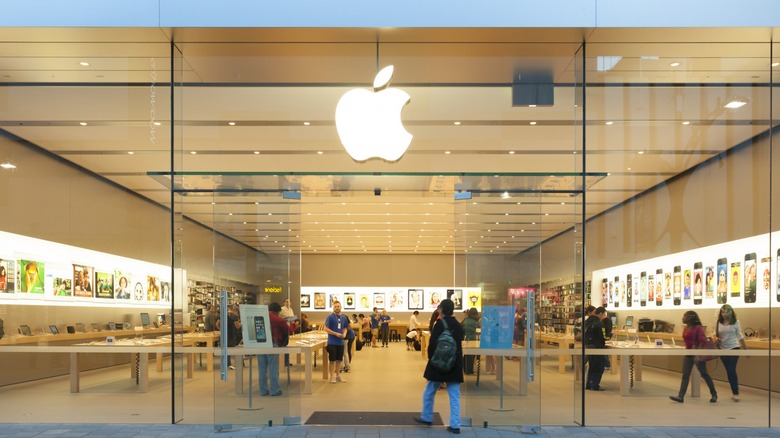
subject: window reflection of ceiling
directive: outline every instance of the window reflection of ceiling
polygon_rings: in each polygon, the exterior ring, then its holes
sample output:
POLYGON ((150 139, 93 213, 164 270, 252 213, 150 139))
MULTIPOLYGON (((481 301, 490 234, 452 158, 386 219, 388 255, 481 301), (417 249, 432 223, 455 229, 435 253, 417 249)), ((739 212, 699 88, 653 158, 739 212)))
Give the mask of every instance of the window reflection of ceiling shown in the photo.
POLYGON ((167 169, 170 161, 171 97, 167 83, 171 80, 170 39, 175 33, 174 81, 180 84, 176 96, 177 162, 189 172, 294 172, 307 175, 295 180, 304 196, 299 202, 280 198, 278 190, 290 188, 276 182, 269 192, 247 191, 257 181, 190 176, 183 205, 188 216, 263 251, 382 252, 394 251, 431 253, 460 251, 515 253, 570 228, 578 221, 579 206, 559 189, 572 185, 561 176, 532 184, 503 175, 499 186, 491 187, 492 173, 547 172, 555 174, 581 171, 583 101, 578 84, 586 77, 587 171, 610 174, 590 186, 586 215, 593 216, 768 130, 771 105, 765 84, 778 77, 778 68, 771 67, 770 45, 761 29, 295 29, 0 29, 0 104, 0 128, 163 205, 170 203, 167 189, 146 172, 167 169), (338 97, 353 87, 369 88, 378 65, 395 64, 394 87, 402 87, 413 97, 402 116, 414 139, 408 153, 397 163, 351 161, 339 143, 333 118, 338 97), (553 107, 512 107, 511 83, 548 75, 555 84, 553 107), (372 187, 380 183, 346 174, 427 173, 405 188, 372 187), (472 187, 480 191, 469 203, 453 203, 452 194, 460 172, 485 173, 472 187), (723 106, 736 98, 748 104, 732 111, 723 106), (579 55, 583 39, 588 42, 585 69, 579 55), (221 188, 216 197, 208 188, 221 188))

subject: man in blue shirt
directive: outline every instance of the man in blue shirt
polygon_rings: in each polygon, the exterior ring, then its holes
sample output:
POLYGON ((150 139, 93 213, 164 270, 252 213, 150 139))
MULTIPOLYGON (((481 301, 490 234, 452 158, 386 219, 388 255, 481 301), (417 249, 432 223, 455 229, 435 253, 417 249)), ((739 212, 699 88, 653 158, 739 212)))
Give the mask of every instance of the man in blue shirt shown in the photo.
POLYGON ((333 312, 326 319, 324 325, 324 330, 328 334, 327 349, 329 362, 330 379, 330 383, 346 382, 340 375, 341 364, 344 354, 344 339, 346 338, 349 325, 348 317, 341 314, 341 304, 337 301, 332 302, 333 312))
POLYGON ((379 335, 379 324, 380 316, 378 313, 378 308, 374 306, 373 312, 370 316, 371 322, 371 328, 372 348, 378 348, 377 344, 377 340, 379 335))
POLYGON ((389 323, 392 318, 388 315, 386 309, 383 309, 381 316, 379 317, 381 338, 382 340, 382 347, 388 347, 389 329, 389 323))

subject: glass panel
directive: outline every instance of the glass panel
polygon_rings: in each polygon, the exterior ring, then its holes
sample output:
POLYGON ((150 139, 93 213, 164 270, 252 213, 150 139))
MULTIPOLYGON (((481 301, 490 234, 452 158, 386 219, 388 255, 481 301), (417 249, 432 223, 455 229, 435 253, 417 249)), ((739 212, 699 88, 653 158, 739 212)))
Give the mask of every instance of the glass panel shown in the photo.
POLYGON ((169 45, 146 31, 126 31, 137 43, 118 44, 97 30, 55 28, 42 44, 39 29, 17 29, 0 47, 0 168, 2 223, 0 242, 0 271, 5 270, 0 301, 5 335, 0 342, 4 410, 0 422, 77 423, 104 422, 125 423, 170 423, 171 322, 168 317, 177 298, 171 288, 171 236, 167 193, 145 175, 150 168, 169 169, 170 133, 154 124, 167 125, 170 112, 169 45), (141 314, 150 315, 149 323, 142 324, 141 314), (153 186, 156 192, 143 191, 153 186))
MULTIPOLYGON (((184 267, 180 256, 183 252, 185 219, 182 213, 181 196, 170 191, 172 246, 171 267, 173 288, 176 292, 172 301, 172 323, 176 340, 172 354, 174 359, 172 388, 173 394, 172 415, 172 422, 179 422, 184 420, 186 379, 194 377, 195 343, 190 338, 193 330, 188 309, 190 301, 188 292, 187 271, 184 267)), ((181 130, 182 107, 181 102, 183 88, 182 83, 183 59, 180 50, 172 45, 171 69, 172 75, 170 87, 174 97, 174 104, 169 118, 173 119, 169 124, 175 134, 172 136, 170 153, 171 161, 171 170, 181 170, 182 135, 181 130)))
MULTIPOLYGON (((770 399, 770 411, 771 427, 775 427, 779 424, 778 415, 780 411, 780 399, 778 395, 777 377, 780 376, 780 358, 778 358, 776 344, 780 330, 778 323, 780 319, 780 254, 775 250, 769 255, 772 259, 770 269, 772 290, 769 295, 775 295, 775 300, 770 299, 771 317, 771 325, 770 336, 771 342, 770 355, 771 373, 769 381, 772 382, 772 395, 770 399)), ((780 157, 778 150, 780 143, 776 134, 769 137, 770 151, 770 158, 771 198, 770 220, 772 228, 771 248, 777 248, 780 242, 777 232, 780 228, 780 210, 777 203, 774 199, 780 191, 780 174, 777 170, 780 157)), ((770 68, 771 72, 772 112, 771 126, 777 126, 780 115, 780 44, 772 44, 770 68)))
POLYGON ((608 172, 608 176, 588 191, 587 276, 592 282, 591 304, 606 306, 615 316, 622 371, 629 363, 634 372, 625 374, 604 373, 604 385, 610 394, 586 391, 586 425, 658 425, 679 426, 690 423, 689 416, 678 416, 679 407, 667 397, 678 395, 684 361, 683 316, 688 311, 696 312, 708 336, 718 330, 729 349, 719 351, 723 358, 706 363, 721 402, 729 405, 729 417, 713 418, 706 385, 699 396, 685 392, 685 411, 697 418, 710 418, 709 426, 762 427, 768 423, 767 411, 769 376, 768 349, 770 306, 776 304, 769 284, 757 281, 757 273, 769 269, 776 245, 770 238, 770 96, 767 90, 771 46, 766 43, 648 44, 589 44, 587 56, 587 171, 608 172), (740 331, 730 318, 717 323, 722 305, 732 306, 741 326, 740 331), (737 359, 736 375, 740 384, 731 389, 726 371, 737 359), (756 334, 747 340, 748 351, 729 350, 741 345, 736 336, 756 334), (737 392, 745 403, 733 404, 731 392, 737 392))

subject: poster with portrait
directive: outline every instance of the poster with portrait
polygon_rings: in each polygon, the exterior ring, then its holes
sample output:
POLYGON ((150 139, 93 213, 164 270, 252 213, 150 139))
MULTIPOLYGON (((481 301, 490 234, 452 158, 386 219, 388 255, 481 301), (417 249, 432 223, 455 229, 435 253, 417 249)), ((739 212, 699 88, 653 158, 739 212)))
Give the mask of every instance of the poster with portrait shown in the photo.
POLYGON ((129 273, 119 270, 114 270, 114 298, 118 300, 132 300, 132 277, 129 273))
POLYGON ((44 295, 45 264, 42 262, 31 260, 20 259, 19 264, 21 272, 20 285, 20 293, 25 294, 37 294, 44 295))
POLYGON ((356 306, 356 294, 352 292, 345 292, 344 295, 344 306, 343 306, 345 310, 354 310, 356 306))
POLYGON ((423 289, 408 289, 408 310, 423 310, 424 308, 423 293, 423 289))
POLYGON ((314 295, 314 309, 317 310, 322 310, 326 309, 326 294, 323 292, 315 292, 314 295))
POLYGON ((95 281, 94 294, 95 298, 104 299, 114 299, 114 277, 112 273, 103 272, 99 272, 95 272, 95 281))
POLYGON ((166 281, 160 281, 160 302, 169 303, 171 299, 171 283, 166 281))
POLYGON ((370 310, 372 309, 371 304, 371 300, 369 295, 361 293, 359 296, 359 309, 362 310, 370 310))
POLYGON ((463 293, 462 289, 447 289, 447 298, 453 301, 454 305, 454 310, 463 310, 463 293))
POLYGON ((160 302, 160 295, 161 289, 159 277, 147 275, 147 279, 146 300, 150 302, 160 302))
POLYGON ((399 310, 403 311, 407 310, 406 305, 406 296, 407 294, 403 291, 398 290, 390 292, 389 303, 389 310, 399 310))
POLYGON ((54 297, 63 298, 63 297, 68 298, 73 296, 72 278, 63 276, 55 275, 53 278, 53 287, 52 294, 54 297))
POLYGON ((4 260, 0 260, 0 293, 7 294, 15 294, 16 262, 13 260, 2 259, 4 260))
POLYGON ((146 301, 146 291, 147 287, 142 280, 146 278, 146 275, 140 274, 142 275, 133 275, 132 278, 136 280, 134 280, 132 296, 133 301, 140 302, 146 301))
POLYGON ((311 304, 311 296, 308 294, 301 294, 300 303, 301 310, 302 309, 309 309, 311 304))
POLYGON ((329 301, 329 308, 332 309, 335 302, 339 302, 342 303, 342 307, 343 307, 343 303, 341 299, 341 294, 333 293, 335 294, 330 294, 329 301))
POLYGON ((92 298, 93 296, 92 282, 93 278, 93 268, 86 266, 73 264, 73 296, 79 298, 92 298))
POLYGON ((427 295, 428 299, 427 305, 428 309, 433 310, 437 309, 442 299, 442 292, 438 290, 429 290, 427 295))
POLYGON ((380 309, 384 309, 385 307, 385 293, 381 292, 375 292, 374 295, 374 301, 373 299, 374 306, 380 309))

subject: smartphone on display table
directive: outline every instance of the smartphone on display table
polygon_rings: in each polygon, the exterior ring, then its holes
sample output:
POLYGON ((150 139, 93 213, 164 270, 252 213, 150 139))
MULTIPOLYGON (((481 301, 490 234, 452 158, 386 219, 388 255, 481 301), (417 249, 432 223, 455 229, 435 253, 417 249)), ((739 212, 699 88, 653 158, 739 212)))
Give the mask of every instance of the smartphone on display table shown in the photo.
POLYGON ((717 301, 718 304, 724 304, 727 302, 728 292, 728 269, 727 258, 719 258, 717 265, 717 275, 716 279, 717 301))
POLYGON ((661 306, 663 302, 663 283, 664 275, 662 269, 657 269, 656 274, 656 294, 655 296, 656 306, 661 306))
POLYGON ((679 306, 681 303, 682 284, 681 283, 682 279, 681 278, 681 266, 674 266, 673 283, 673 301, 674 305, 679 306))
POLYGON ((756 303, 757 287, 757 262, 755 253, 749 253, 744 255, 744 303, 756 303))
POLYGON ((627 298, 626 303, 627 307, 632 307, 633 291, 633 289, 632 274, 628 274, 627 277, 626 285, 627 289, 626 294, 627 298))
POLYGON ((693 281, 693 296, 694 304, 698 305, 702 304, 704 283, 703 278, 703 266, 702 262, 694 262, 693 281))
POLYGON ((730 286, 730 293, 731 297, 739 297, 741 294, 742 283, 741 278, 742 274, 740 261, 736 261, 731 263, 731 267, 729 276, 730 286))
POLYGON ((255 341, 263 343, 267 341, 265 329, 265 321, 263 316, 254 316, 254 327, 255 341))

